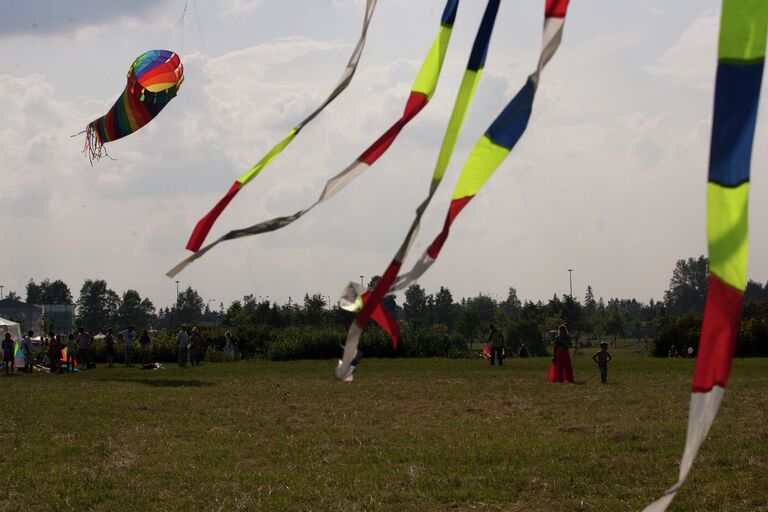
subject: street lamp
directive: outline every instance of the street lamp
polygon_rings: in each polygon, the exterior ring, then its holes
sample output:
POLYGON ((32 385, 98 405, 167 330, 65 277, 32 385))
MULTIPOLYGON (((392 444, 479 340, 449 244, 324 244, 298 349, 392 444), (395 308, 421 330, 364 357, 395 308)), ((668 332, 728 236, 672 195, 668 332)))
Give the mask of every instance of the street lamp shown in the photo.
POLYGON ((570 296, 571 300, 573 300, 572 287, 572 273, 573 269, 568 269, 569 275, 569 282, 570 296))
POLYGON ((2 294, 4 286, 5 285, 0 285, 0 299, 2 299, 2 294))
POLYGON ((361 286, 364 286, 363 283, 364 276, 362 275, 360 275, 360 280, 361 286))
POLYGON ((176 303, 178 307, 179 295, 179 281, 177 280, 175 281, 176 285, 177 302, 176 300, 176 303))

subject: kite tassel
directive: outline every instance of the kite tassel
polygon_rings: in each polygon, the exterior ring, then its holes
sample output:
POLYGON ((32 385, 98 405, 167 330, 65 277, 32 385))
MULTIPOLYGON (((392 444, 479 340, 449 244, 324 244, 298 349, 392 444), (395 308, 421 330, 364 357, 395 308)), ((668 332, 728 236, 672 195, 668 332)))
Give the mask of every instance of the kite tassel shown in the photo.
POLYGON ((97 132, 96 132, 90 124, 84 131, 79 134, 86 133, 86 138, 83 152, 89 158, 89 162, 93 165, 93 160, 97 161, 104 157, 114 160, 107 152, 107 151, 97 132))

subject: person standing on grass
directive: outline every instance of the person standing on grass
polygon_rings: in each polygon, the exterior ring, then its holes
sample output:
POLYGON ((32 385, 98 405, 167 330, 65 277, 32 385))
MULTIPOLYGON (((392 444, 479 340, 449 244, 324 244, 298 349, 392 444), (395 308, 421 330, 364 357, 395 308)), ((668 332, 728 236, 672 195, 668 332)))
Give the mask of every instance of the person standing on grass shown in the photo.
POLYGON ((176 336, 176 339, 178 343, 178 363, 180 367, 186 367, 187 363, 189 344, 189 336, 187 333, 187 329, 186 325, 182 325, 179 331, 176 336))
POLYGON ((151 340, 147 330, 145 329, 139 339, 140 346, 141 352, 141 360, 143 365, 148 365, 150 362, 150 344, 151 340))
POLYGON ((547 377, 547 382, 574 382, 573 370, 570 358, 569 350, 570 344, 570 337, 566 325, 559 325, 558 332, 554 340, 554 353, 547 377))
POLYGON ((488 341, 491 353, 490 362, 492 367, 495 363, 495 358, 498 356, 499 366, 503 366, 504 348, 504 338, 501 332, 497 330, 494 324, 490 324, 489 327, 488 341))
POLYGON ((129 326, 128 328, 120 333, 123 337, 124 349, 124 362, 125 366, 132 366, 132 361, 135 341, 137 336, 133 326, 129 326))
POLYGON ((608 351, 608 343, 602 342, 600 345, 601 350, 595 353, 592 358, 594 362, 598 365, 600 372, 601 381, 603 384, 607 383, 608 363, 612 358, 608 351))
POLYGON ((66 345, 67 351, 66 363, 68 372, 73 372, 75 368, 76 363, 77 349, 77 344, 76 339, 74 333, 69 333, 67 343, 66 345))
POLYGON ((34 336, 34 332, 30 329, 27 334, 23 339, 20 345, 20 348, 24 357, 25 362, 23 371, 30 374, 33 370, 33 351, 32 342, 31 338, 34 336))
POLYGON ((236 353, 235 344, 231 333, 228 329, 224 334, 225 339, 225 343, 223 351, 227 359, 231 361, 234 361, 236 357, 235 355, 236 353))
POLYGON ((113 332, 113 328, 108 328, 104 339, 105 347, 105 352, 107 364, 107 368, 113 368, 114 363, 115 349, 115 341, 113 332))
POLYGON ((197 327, 193 327, 191 334, 189 338, 189 355, 191 366, 198 366, 202 358, 202 338, 197 327))
POLYGON ((92 338, 90 334, 86 332, 83 327, 79 327, 76 339, 78 344, 78 354, 80 355, 81 361, 85 368, 90 368, 93 362, 93 358, 91 351, 92 338))
POLYGON ((15 367, 14 348, 14 342, 9 332, 6 332, 3 339, 2 344, 3 361, 6 375, 10 374, 11 370, 15 367))
POLYGON ((53 331, 48 333, 48 345, 47 350, 48 362, 50 370, 54 373, 58 371, 59 364, 61 352, 60 342, 58 338, 53 331))

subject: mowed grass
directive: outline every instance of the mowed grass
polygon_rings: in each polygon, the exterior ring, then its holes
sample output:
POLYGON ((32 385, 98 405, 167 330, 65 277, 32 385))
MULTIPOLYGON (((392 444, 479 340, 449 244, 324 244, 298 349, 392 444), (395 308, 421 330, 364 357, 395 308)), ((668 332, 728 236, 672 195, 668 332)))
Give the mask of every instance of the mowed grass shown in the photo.
MULTIPOLYGON (((0 415, 0 510, 195 511, 395 511, 506 510, 515 511, 640 510, 675 482, 685 437, 693 360, 616 357, 610 364, 609 385, 601 385, 589 351, 575 360, 576 385, 545 383, 548 359, 508 360, 501 369, 481 360, 410 359, 394 360, 364 359, 353 384, 335 382, 332 361, 210 363, 198 368, 145 371, 134 368, 97 369, 70 375, 33 374, 1 377, 3 405, 0 415)), ((685 485, 670 509, 675 511, 768 510, 768 360, 736 360, 722 409, 685 485)))

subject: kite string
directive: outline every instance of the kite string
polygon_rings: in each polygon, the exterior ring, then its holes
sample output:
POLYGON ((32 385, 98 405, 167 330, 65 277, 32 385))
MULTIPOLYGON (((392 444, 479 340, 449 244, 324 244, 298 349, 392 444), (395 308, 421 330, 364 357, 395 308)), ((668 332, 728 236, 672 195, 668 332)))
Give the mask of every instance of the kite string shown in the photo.
MULTIPOLYGON (((219 144, 223 151, 223 171, 227 177, 236 176, 234 166, 230 160, 231 158, 226 137, 224 136, 223 123, 223 117, 217 103, 213 98, 209 98, 208 102, 212 109, 213 113, 213 122, 219 144)), ((242 250, 248 272, 251 285, 251 289, 254 293, 256 289, 256 282, 254 269, 251 260, 250 244, 244 244, 242 250)), ((193 0, 193 5, 195 12, 195 19, 202 52, 207 58, 208 54, 202 28, 197 0, 193 0)), ((241 210, 238 204, 234 204, 234 212, 239 225, 243 223, 243 218, 241 210)))

